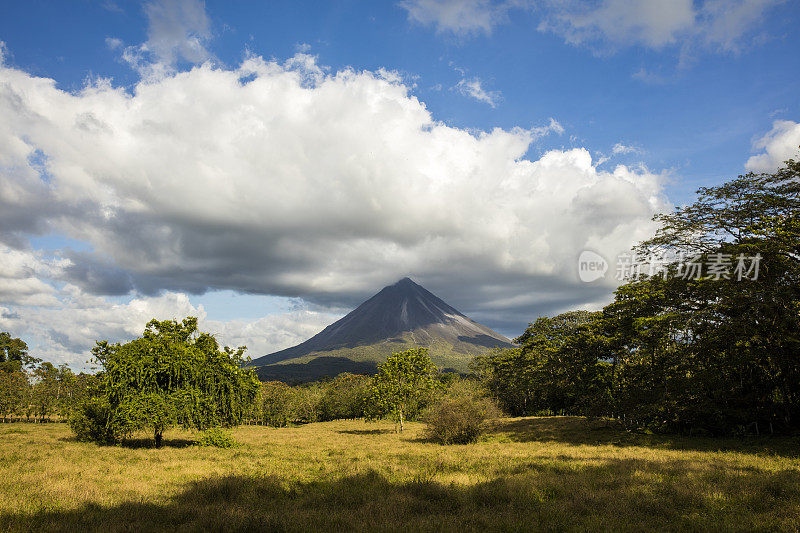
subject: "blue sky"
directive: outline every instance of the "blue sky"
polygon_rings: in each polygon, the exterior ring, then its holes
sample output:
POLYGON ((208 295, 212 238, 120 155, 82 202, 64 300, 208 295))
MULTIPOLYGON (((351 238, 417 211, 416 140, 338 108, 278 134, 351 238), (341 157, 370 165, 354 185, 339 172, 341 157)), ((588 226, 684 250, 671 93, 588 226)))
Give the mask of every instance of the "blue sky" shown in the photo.
POLYGON ((255 355, 299 341, 384 285, 408 274, 471 316, 513 337, 538 314, 603 305, 614 284, 586 287, 575 281, 570 262, 585 247, 611 255, 651 233, 651 214, 692 200, 696 188, 718 184, 747 170, 769 171, 796 151, 800 130, 799 3, 761 0, 536 2, 409 0, 402 2, 235 2, 164 0, 151 2, 4 2, 0 19, 6 85, 22 104, 0 107, 9 126, 0 138, 0 182, 21 193, 0 198, 7 212, 27 213, 0 220, 8 280, 0 294, 0 329, 12 329, 55 358, 75 365, 96 336, 123 338, 142 328, 145 314, 203 312, 207 325, 232 343, 255 345, 255 355), (264 160, 257 141, 245 151, 238 143, 254 124, 266 139, 289 139, 264 160), (61 127, 67 123, 95 127, 109 136, 82 143, 61 127), (227 209, 204 216, 183 212, 179 206, 205 205, 219 195, 227 209), (215 95, 225 73, 241 76, 238 97, 215 95), (163 118, 164 140, 151 146, 139 128, 163 118), (203 144, 237 147, 233 153, 192 152, 203 144), (254 58, 275 66, 245 74, 245 62, 254 58), (157 196, 158 183, 168 183, 175 206, 157 196), (304 78, 294 86, 277 83, 287 73, 304 78), (44 121, 34 127, 23 111, 35 110, 44 121), (248 80, 263 80, 263 89, 246 91, 248 80), (116 313, 113 327, 103 326, 104 312, 116 313), (180 128, 193 120, 207 135, 180 128), (41 77, 56 81, 54 89, 35 84, 41 77), (65 316, 83 316, 83 332, 65 316), (248 197, 264 197, 264 213, 248 197), (194 177, 207 171, 211 177, 198 186, 194 177), (234 115, 239 126, 217 127, 234 115), (225 214, 239 211, 241 222, 228 220, 225 214), (179 105, 157 110, 174 96, 179 105), (470 190, 487 200, 475 206, 470 190), (40 178, 32 183, 19 164, 40 178), (308 201, 302 185, 315 188, 308 201), (304 122, 291 113, 304 108, 304 122), (140 196, 136 187, 157 191, 140 196), (312 213, 292 221, 291 213, 312 213), (546 219, 535 218, 552 206, 546 219))

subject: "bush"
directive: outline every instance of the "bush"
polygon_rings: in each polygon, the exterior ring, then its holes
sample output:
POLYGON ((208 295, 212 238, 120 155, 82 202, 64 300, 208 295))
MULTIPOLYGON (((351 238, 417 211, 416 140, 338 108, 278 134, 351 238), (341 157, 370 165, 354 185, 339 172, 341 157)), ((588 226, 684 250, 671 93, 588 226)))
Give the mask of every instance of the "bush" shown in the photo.
POLYGON ((478 438, 488 427, 493 420, 499 416, 499 410, 492 400, 488 398, 480 388, 471 382, 463 381, 454 383, 444 396, 434 403, 427 411, 424 419, 427 425, 425 431, 426 437, 441 444, 463 444, 475 442, 478 438))
POLYGON ((230 433, 221 428, 215 427, 202 432, 200 438, 197 443, 199 446, 223 448, 231 448, 240 446, 230 433))
POLYGON ((69 417, 69 425, 78 440, 84 442, 95 442, 103 444, 109 444, 117 441, 121 438, 112 418, 112 413, 109 403, 103 399, 94 397, 88 399, 76 407, 69 417))

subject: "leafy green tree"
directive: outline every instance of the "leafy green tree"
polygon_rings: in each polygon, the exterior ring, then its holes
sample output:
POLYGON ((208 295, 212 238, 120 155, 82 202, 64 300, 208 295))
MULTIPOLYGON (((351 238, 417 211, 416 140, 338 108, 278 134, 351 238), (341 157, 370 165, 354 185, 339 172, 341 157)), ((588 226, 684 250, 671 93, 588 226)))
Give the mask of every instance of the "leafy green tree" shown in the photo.
POLYGON ((42 362, 32 371, 34 382, 32 388, 31 401, 34 415, 43 421, 58 410, 61 390, 59 379, 59 371, 51 362, 42 362))
POLYGON ((285 427, 293 417, 292 408, 292 402, 295 392, 291 386, 279 381, 269 381, 261 384, 261 416, 264 423, 273 427, 285 427))
POLYGON ((438 371, 431 361, 426 348, 417 348, 393 354, 384 363, 379 366, 371 393, 371 399, 374 415, 389 414, 399 426, 400 433, 404 428, 404 421, 418 415, 425 405, 430 402, 438 386, 437 375, 438 371))
POLYGON ((0 332, 0 363, 11 361, 19 361, 27 364, 28 349, 27 344, 19 338, 12 338, 9 332, 0 332))
POLYGON ((590 414, 613 413, 627 425, 665 431, 728 433, 796 430, 800 425, 800 188, 800 162, 790 161, 774 174, 746 174, 720 186, 700 189, 695 203, 656 217, 662 225, 654 237, 635 248, 639 256, 661 255, 666 267, 663 273, 636 276, 616 291, 614 301, 599 313, 577 312, 536 320, 516 342, 521 346, 480 359, 476 367, 498 400, 513 414, 533 414, 544 411, 590 414))
POLYGON ((323 415, 323 401, 325 393, 324 387, 319 383, 310 383, 302 385, 293 388, 293 393, 289 401, 289 410, 291 418, 297 422, 308 423, 316 422, 321 420, 323 415))
POLYGON ((639 246, 640 253, 656 251, 682 254, 704 265, 725 257, 733 267, 722 275, 680 276, 681 260, 670 263, 668 280, 648 278, 634 281, 622 288, 614 305, 620 308, 618 331, 630 340, 625 356, 648 351, 653 365, 650 403, 672 407, 670 413, 661 413, 658 418, 674 427, 700 427, 721 432, 739 428, 780 427, 788 430, 800 425, 800 225, 800 162, 790 160, 774 174, 746 174, 718 187, 699 189, 697 202, 658 217, 662 227, 653 238, 639 246), (758 272, 744 270, 753 267, 754 257, 759 257, 758 272))
POLYGON ((30 386, 28 374, 23 367, 20 361, 15 360, 0 363, 0 415, 2 415, 4 421, 13 418, 13 414, 18 414, 24 411, 23 406, 24 399, 27 397, 27 391, 30 386))
POLYGON ((609 392, 611 374, 608 341, 603 332, 600 313, 573 311, 553 317, 539 317, 515 342, 519 347, 500 351, 476 361, 477 369, 483 373, 486 385, 507 412, 517 416, 553 412, 590 415, 611 413, 611 400, 609 392))
POLYGON ((348 373, 343 373, 323 384, 324 393, 322 400, 322 420, 351 419, 364 417, 365 404, 371 382, 370 377, 348 373))
POLYGON ((215 426, 229 427, 238 424, 249 410, 256 396, 259 383, 252 370, 242 369, 244 347, 234 350, 227 347, 221 351, 213 335, 197 332, 197 318, 189 317, 181 322, 153 320, 147 324, 142 337, 123 344, 111 344, 105 341, 99 342, 92 352, 102 369, 98 377, 98 388, 108 410, 96 409, 97 412, 108 412, 106 427, 113 427, 114 439, 148 427, 152 431, 156 445, 161 446, 164 431, 175 424, 203 430, 215 426))

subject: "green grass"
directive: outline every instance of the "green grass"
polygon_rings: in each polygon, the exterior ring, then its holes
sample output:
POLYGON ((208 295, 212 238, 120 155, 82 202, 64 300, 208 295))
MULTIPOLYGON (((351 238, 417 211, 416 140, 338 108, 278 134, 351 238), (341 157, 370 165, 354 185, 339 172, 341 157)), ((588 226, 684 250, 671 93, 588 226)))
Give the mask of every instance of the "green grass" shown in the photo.
POLYGON ((795 531, 800 529, 800 442, 795 438, 736 440, 694 439, 631 434, 610 426, 607 422, 565 417, 505 419, 496 430, 474 445, 441 446, 421 440, 421 424, 410 424, 407 432, 398 437, 388 422, 341 421, 278 429, 250 426, 232 431, 240 447, 228 449, 204 448, 192 444, 197 434, 175 430, 166 436, 166 447, 154 450, 144 438, 127 447, 103 447, 73 441, 65 424, 0 424, 0 531, 54 530, 58 531, 371 530, 473 531, 492 530, 632 530, 795 531))

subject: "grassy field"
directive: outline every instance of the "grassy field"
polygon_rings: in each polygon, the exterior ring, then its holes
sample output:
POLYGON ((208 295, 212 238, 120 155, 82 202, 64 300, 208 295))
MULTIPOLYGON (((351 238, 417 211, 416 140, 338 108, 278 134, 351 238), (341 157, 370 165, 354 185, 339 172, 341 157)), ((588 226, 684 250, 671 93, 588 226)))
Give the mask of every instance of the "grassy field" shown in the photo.
POLYGON ((228 450, 194 447, 192 433, 172 430, 163 449, 153 449, 145 438, 127 447, 103 447, 74 441, 66 424, 3 424, 0 432, 0 531, 37 530, 85 531, 350 530, 474 531, 479 530, 634 530, 795 531, 800 529, 800 443, 797 438, 732 440, 670 438, 626 433, 602 422, 567 417, 504 419, 498 428, 477 444, 446 447, 423 441, 420 424, 411 424, 402 436, 395 435, 389 422, 341 421, 278 429, 246 425, 233 431, 243 446, 228 450))

